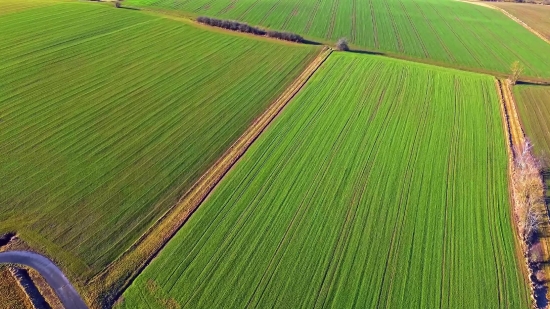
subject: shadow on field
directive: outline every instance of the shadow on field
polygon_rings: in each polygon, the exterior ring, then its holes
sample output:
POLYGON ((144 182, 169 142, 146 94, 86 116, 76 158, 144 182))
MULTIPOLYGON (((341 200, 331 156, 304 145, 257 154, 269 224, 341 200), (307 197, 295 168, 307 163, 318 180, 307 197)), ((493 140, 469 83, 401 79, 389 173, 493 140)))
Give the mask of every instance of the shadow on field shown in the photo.
POLYGON ((537 86, 548 86, 550 85, 550 81, 544 80, 521 80, 521 79, 516 82, 517 85, 537 86))
POLYGON ((384 55, 384 53, 372 51, 360 50, 350 50, 347 52, 360 54, 377 55, 384 55))
POLYGON ((314 45, 319 46, 324 44, 318 42, 305 39, 301 42, 301 43, 309 45, 314 45))
POLYGON ((140 11, 142 9, 138 8, 130 7, 123 6, 119 8, 123 9, 130 10, 140 11))

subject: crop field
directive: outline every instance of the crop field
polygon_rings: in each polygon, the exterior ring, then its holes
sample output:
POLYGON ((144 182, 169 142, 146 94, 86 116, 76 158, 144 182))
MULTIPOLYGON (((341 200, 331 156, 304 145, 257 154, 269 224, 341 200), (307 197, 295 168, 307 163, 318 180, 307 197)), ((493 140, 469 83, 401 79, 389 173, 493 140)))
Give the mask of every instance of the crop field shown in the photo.
POLYGON ((0 0, 0 16, 9 14, 29 9, 39 7, 53 5, 61 2, 64 0, 23 0, 25 1, 17 0, 0 0))
POLYGON ((157 219, 171 207, 319 52, 317 47, 270 41, 205 31, 183 23, 130 10, 116 10, 110 7, 85 3, 61 3, 55 5, 25 10, 0 17, 0 166, 0 232, 15 231, 33 247, 43 250, 71 274, 89 276, 99 271, 124 251, 157 219))
POLYGON ((546 5, 535 5, 522 3, 500 2, 495 2, 490 4, 499 7, 505 10, 518 18, 550 40, 550 6, 546 5))
POLYGON ((179 10, 192 15, 204 15, 239 20, 275 29, 290 31, 316 39, 334 42, 341 37, 346 37, 358 47, 404 55, 429 62, 508 73, 510 64, 517 60, 526 66, 525 74, 534 77, 550 78, 550 61, 546 58, 550 51, 550 45, 546 43, 498 11, 475 5, 449 0, 333 0, 327 1, 313 0, 129 0, 127 4, 179 10))
POLYGON ((526 308, 530 306, 529 291, 516 258, 507 189, 507 154, 494 78, 487 76, 372 56, 337 53, 331 55, 303 89, 222 181, 207 200, 125 292, 117 308, 318 308, 322 307, 357 308, 526 308))
POLYGON ((519 85, 514 87, 514 95, 518 106, 518 110, 526 135, 533 141, 535 153, 545 161, 550 169, 550 86, 533 86, 519 85))

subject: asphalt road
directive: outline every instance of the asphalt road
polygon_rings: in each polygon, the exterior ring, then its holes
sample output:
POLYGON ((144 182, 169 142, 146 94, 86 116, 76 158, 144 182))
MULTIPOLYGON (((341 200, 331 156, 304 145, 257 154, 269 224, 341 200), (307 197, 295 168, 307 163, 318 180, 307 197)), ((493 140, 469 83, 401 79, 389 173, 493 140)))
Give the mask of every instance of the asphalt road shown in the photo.
POLYGON ((4 263, 21 264, 32 268, 38 271, 55 292, 66 309, 89 309, 78 293, 70 283, 59 268, 55 264, 45 257, 35 253, 24 251, 8 251, 0 253, 0 263, 4 263))

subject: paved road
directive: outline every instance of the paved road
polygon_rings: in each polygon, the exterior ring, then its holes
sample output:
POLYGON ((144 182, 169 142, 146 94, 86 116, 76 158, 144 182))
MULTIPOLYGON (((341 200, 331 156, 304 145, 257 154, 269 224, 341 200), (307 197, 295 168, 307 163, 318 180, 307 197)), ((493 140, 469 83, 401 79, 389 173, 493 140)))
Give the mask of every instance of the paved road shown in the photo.
POLYGON ((64 307, 68 309, 89 309, 78 293, 70 283, 59 268, 55 264, 45 257, 35 253, 24 251, 8 251, 0 253, 0 263, 6 263, 21 264, 32 268, 39 272, 44 277, 47 282, 56 293, 64 307))

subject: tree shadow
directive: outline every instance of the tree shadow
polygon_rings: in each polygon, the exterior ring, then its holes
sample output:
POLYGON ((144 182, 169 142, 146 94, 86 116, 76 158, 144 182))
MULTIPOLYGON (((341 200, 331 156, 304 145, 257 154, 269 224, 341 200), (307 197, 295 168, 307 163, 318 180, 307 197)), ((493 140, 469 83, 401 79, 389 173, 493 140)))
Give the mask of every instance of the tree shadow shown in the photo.
POLYGON ((322 43, 310 40, 305 39, 300 43, 308 45, 313 45, 318 46, 323 45, 322 43))
POLYGON ((371 51, 361 50, 351 50, 351 49, 347 52, 360 54, 375 55, 385 55, 384 53, 380 52, 371 51))
POLYGON ((142 9, 138 8, 132 7, 121 6, 120 8, 122 9, 131 10, 139 11, 142 9))

